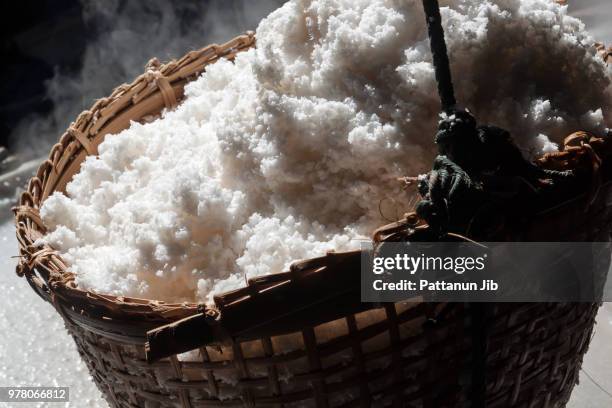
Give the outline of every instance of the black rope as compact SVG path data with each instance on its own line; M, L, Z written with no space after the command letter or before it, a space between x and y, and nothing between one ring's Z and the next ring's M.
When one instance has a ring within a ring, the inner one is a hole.
M433 56L433 61L438 88L438 92L441 100L441 107L443 111L448 113L455 108L456 104L450 67L444 35L444 31L441 24L441 19L438 0L423 0L423 6L425 12L431 51Z

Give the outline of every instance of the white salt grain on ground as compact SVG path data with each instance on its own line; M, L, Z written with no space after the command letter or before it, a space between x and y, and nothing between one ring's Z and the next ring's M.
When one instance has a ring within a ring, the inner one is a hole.
M45 240L60 251L75 273L80 287L100 292L174 301L210 301L212 294L243 286L245 278L281 271L293 260L321 255L328 249L344 250L358 246L358 239L385 222L379 213L379 204L393 196L402 205L394 211L400 214L408 207L409 196L402 195L395 177L427 172L434 154L433 138L439 106L420 1L364 0L291 1L262 21L257 30L258 48L239 55L234 64L221 60L186 88L187 100L173 112L166 112L162 119L143 125L135 124L120 134L107 137L97 158L89 157L68 188L69 198L57 193L47 200L41 214L51 232ZM548 0L443 1L452 8L442 8L458 98L482 120L508 128L528 155L549 151L569 133L579 129L602 131L612 112L611 68L606 67L590 46L594 41L579 21L566 15L565 9Z
M0 402L0 407L14 408L49 407L102 408L108 406L97 389L78 353L74 342L65 329L62 319L52 307L37 296L24 279L17 277L15 273L16 259L11 257L17 255L17 245L13 223L0 224L0 383L0 387L25 387L42 386L69 387L70 403L24 403L12 404Z

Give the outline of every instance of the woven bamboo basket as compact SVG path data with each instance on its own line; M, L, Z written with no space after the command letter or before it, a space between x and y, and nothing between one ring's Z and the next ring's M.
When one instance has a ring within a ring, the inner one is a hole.
M94 155L105 136L126 129L131 121L140 121L177 106L183 95L183 87L221 57L229 59L255 45L254 33L246 33L224 44L208 46L164 65L152 59L145 73L129 85L122 85L81 114L61 137L26 188L15 211L20 260L17 273L25 277L35 292L57 309L99 389L112 407L346 407L353 406L434 407L477 406L500 407L562 407L568 401L591 336L598 304L454 304L410 302L391 304L360 304L359 284L342 285L358 278L360 252L330 253L320 258L295 263L287 272L251 279L244 288L215 297L215 305L176 304L80 291L62 258L51 247L34 247L34 242L46 232L38 211L45 199L55 191L63 191L87 155ZM570 140L564 152L542 158L542 166L569 168L593 157L601 158L594 184L576 192L575 197L534 216L521 216L510 237L519 240L552 240L609 241L612 221L608 146L600 139ZM409 239L417 221L412 217L377 231L376 240ZM187 357L180 352L195 349Z

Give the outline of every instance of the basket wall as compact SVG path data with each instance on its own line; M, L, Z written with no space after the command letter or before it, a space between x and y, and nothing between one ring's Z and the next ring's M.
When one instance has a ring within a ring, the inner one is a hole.
M289 353L283 347L283 338L267 338L241 343L235 342L220 353L217 347L205 347L189 356L173 357L149 365L145 360L143 344L131 344L114 341L68 322L67 326L96 383L113 407L338 407L342 406L447 407L472 406L503 407L564 407L577 380L582 359L590 339L598 306L590 304L562 304L486 305L485 337L473 336L480 331L472 326L470 310L458 304L450 317L436 324L423 326L427 312L424 305L402 305L398 304L344 319L346 331L337 337L330 338L313 328L283 337L299 348ZM480 345L487 351L483 354L477 353Z
M199 312L195 304L166 304L162 302L100 295L79 290L59 255L49 247L39 249L32 244L46 231L38 213L41 203L54 191L62 191L87 155L95 154L105 135L123 130L131 120L141 120L180 103L184 85L220 57L233 58L236 53L254 46L254 34L246 34L220 46L213 46L189 53L180 60L162 66L152 60L146 73L131 84L122 86L79 116L51 151L50 156L30 182L15 211L21 260L18 274L25 276L34 290L57 308L100 390L113 407L227 407L358 406L429 407L482 406L499 407L564 406L576 382L582 358L588 346L597 309L595 304L492 304L484 305L403 303L387 305L294 333L207 346L187 355L170 357L151 364L146 362L144 347L146 331ZM558 219L555 234L576 233L578 239L609 240L610 212L606 193L587 217L582 206Z

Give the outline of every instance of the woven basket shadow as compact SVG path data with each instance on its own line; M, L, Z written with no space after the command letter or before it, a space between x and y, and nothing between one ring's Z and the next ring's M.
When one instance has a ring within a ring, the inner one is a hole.
M336 253L294 264L288 272L251 279L243 289L217 296L214 307L97 294L77 288L64 260L52 248L33 245L46 231L38 212L43 201L55 191L63 191L87 155L94 155L105 136L126 129L131 121L140 121L177 106L183 96L183 86L220 58L233 59L237 53L255 46L254 33L247 33L221 45L209 46L164 65L151 60L145 73L129 85L123 85L80 115L60 139L28 185L15 211L20 261L17 273L25 277L35 292L57 309L99 389L112 407L290 407L294 406L341 407L357 406L432 407L480 406L497 407L562 407L568 401L592 334L598 304L589 303L571 304L547 303L478 305L411 302L377 305L360 303L359 285L342 285L359 278L360 252ZM609 241L611 229L609 147L600 139L571 140L563 152L541 159L542 166L570 168L596 153L601 162L592 181L570 199L540 214L522 216L519 228L505 230L517 240L546 240L546 236L569 241ZM409 232L414 222L410 219L379 231L376 239L387 240ZM179 358L180 351L196 349L195 353Z

